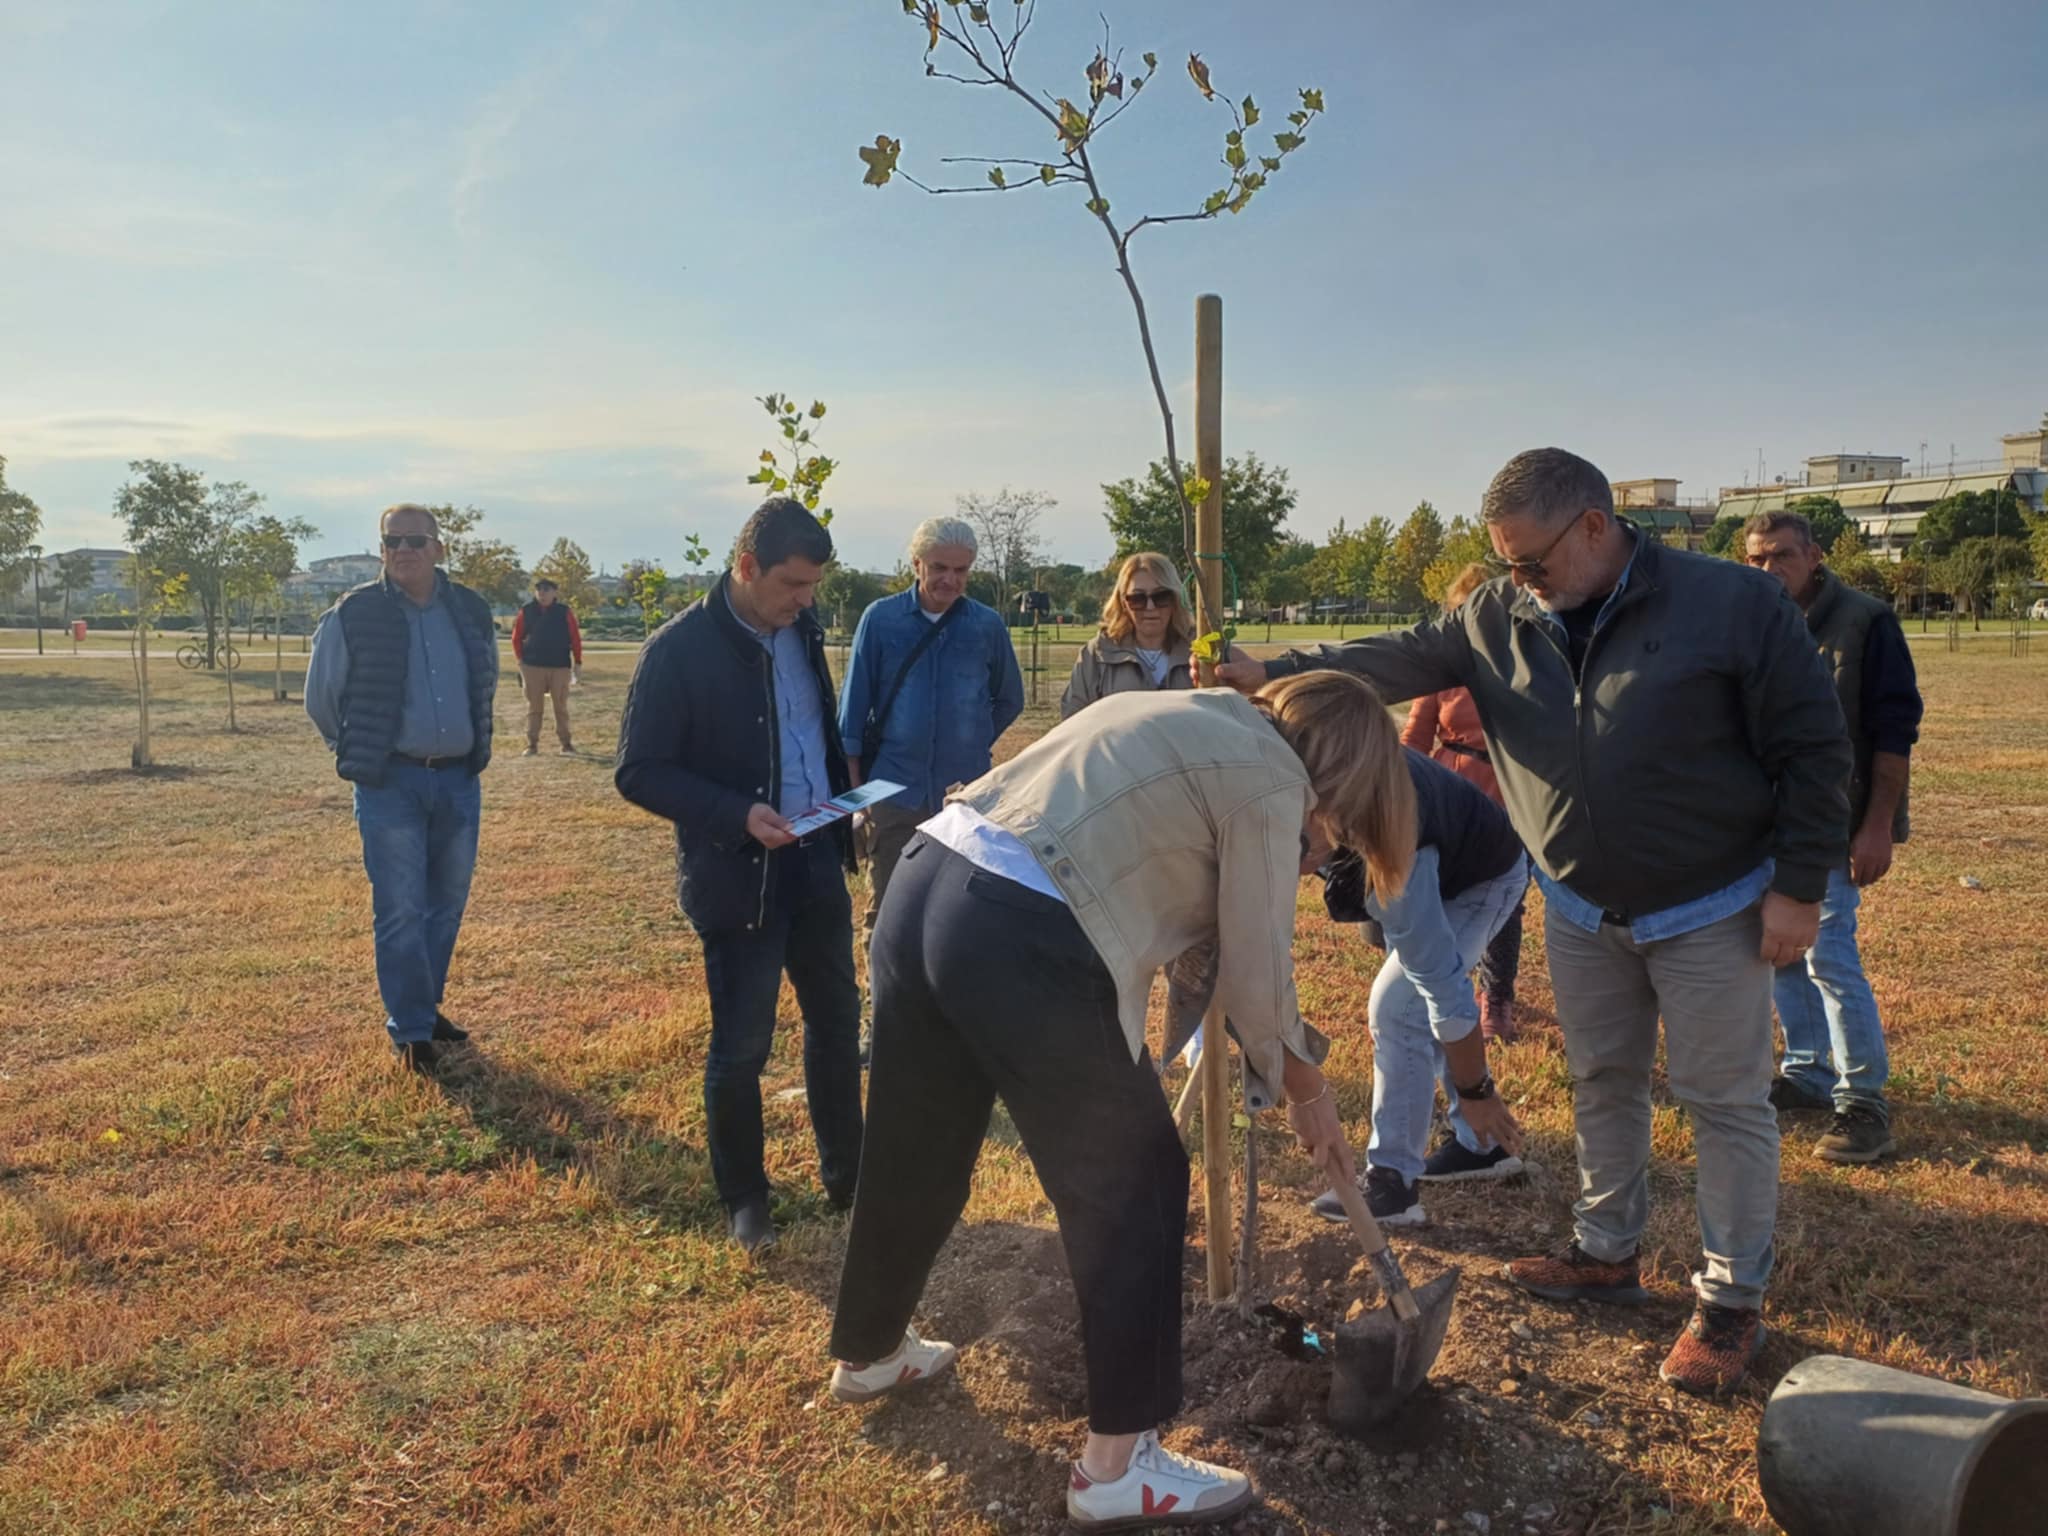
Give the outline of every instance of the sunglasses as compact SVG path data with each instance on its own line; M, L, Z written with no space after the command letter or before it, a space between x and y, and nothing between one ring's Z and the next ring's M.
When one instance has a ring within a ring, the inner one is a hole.
M382 536L384 547L388 550L397 550L402 546L417 550L423 549L434 540L432 535L410 534L394 534L388 533Z
M1574 516L1548 545L1534 557L1509 559L1491 553L1484 558L1484 565L1493 575L1512 574L1526 581L1539 581L1548 573L1544 562L1585 515L1587 508Z
M1160 588L1147 591L1129 590L1123 594L1124 601L1135 610L1148 607L1163 608L1173 608L1177 601L1174 593L1167 589Z

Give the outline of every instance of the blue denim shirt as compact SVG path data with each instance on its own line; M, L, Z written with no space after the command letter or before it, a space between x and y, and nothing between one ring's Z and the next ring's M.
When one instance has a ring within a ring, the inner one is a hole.
M781 770L777 808L785 817L796 815L832 797L828 775L824 720L817 681L811 670L801 634L793 624L765 636L731 608L729 593L726 601L735 619L761 643L773 662Z
M1647 914L1628 914L1630 935L1636 943L1648 943L1679 936L1703 928L1743 910L1761 899L1775 873L1775 861L1767 857L1758 867L1731 884L1692 901ZM1546 901L1560 916L1589 933L1597 933L1605 918L1604 910L1545 874L1539 866L1533 873ZM1638 536L1629 561L1595 619L1594 631L1597 635L1611 609L1626 588L1643 542ZM1544 618L1565 638L1565 625L1556 615L1544 610Z
M945 626L913 667L891 709L881 745L873 760L861 759L862 777L887 779L907 786L889 805L907 811L936 809L949 786L980 778L991 767L993 743L1023 710L1023 683L1014 645L1001 616L985 605L962 596L967 609ZM857 626L839 703L840 733L848 755L860 756L863 730L871 709L879 709L906 656L928 630L914 586L870 605Z
M1432 1034L1444 1044L1461 1040L1480 1024L1479 1011L1468 973L1477 957L1461 956L1457 936L1446 913L1439 874L1437 847L1432 844L1418 847L1410 874L1401 891L1390 901L1382 904L1367 884L1364 904L1368 912L1380 922L1389 953L1395 955L1424 1002ZM1523 854L1510 870L1520 890L1531 863Z
M468 666L463 642L446 596L447 576L437 571L434 595L424 608L408 600L401 604L408 626L408 657L400 728L391 749L399 755L423 758L467 756L475 743L468 694ZM306 711L331 748L339 740L343 697L348 675L348 647L336 610L330 609L318 623L306 674Z

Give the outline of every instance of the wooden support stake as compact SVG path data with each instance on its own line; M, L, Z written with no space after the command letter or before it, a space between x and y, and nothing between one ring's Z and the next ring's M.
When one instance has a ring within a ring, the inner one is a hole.
M1196 530L1197 578L1201 596L1198 632L1220 631L1223 623L1224 564L1220 559L1202 558L1222 551L1222 303L1219 295L1204 294L1196 301L1195 470L1210 490L1197 509ZM1229 1052L1221 1004L1213 1002L1203 1022L1203 1156L1205 1228L1209 1298L1212 1303L1228 1302L1233 1292L1232 1255L1233 1218L1230 1194L1230 1129ZM1198 679L1204 687L1216 685L1213 664L1203 662Z

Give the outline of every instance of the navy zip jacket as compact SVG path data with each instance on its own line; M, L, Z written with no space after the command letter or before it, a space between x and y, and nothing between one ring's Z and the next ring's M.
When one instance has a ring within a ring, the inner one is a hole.
M615 784L624 799L674 823L678 860L678 899L683 913L700 932L759 927L770 911L777 862L745 830L747 814L755 803L776 804L781 783L780 739L772 658L734 616L726 594L727 574L703 597L658 629L644 645L631 680L621 721ZM808 608L796 619L820 690L829 783L835 796L851 786L834 716L834 695L821 626ZM849 821L843 819L820 835L834 838L846 869L854 869Z

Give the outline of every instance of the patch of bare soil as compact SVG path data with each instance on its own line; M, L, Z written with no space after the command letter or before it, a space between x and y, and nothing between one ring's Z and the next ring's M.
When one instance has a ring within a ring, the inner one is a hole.
M1239 1532L1576 1536L1658 1518L1669 1497L1637 1470L1703 1439L1744 1443L1728 1408L1677 1397L1658 1383L1655 1370L1689 1310L1689 1294L1668 1286L1653 1305L1632 1310L1552 1306L1513 1290L1500 1275L1504 1259L1556 1241L1547 1205L1513 1186L1429 1192L1434 1225L1394 1237L1411 1281L1418 1284L1454 1263L1464 1271L1448 1338L1430 1382L1385 1430L1363 1440L1336 1432L1325 1417L1331 1368L1327 1353L1290 1358L1281 1330L1204 1300L1204 1254L1197 1234L1187 1248L1184 1411L1164 1435L1170 1447L1250 1471L1263 1501L1230 1528ZM956 1230L942 1255L919 1319L920 1330L962 1346L958 1378L878 1406L865 1428L868 1441L931 1479L958 1485L965 1527L1036 1533L1063 1531L1066 1469L1085 1432L1085 1381L1076 1310L1056 1232L1032 1227L986 1223ZM1299 1315L1333 1353L1335 1325L1381 1299L1348 1228L1321 1222L1284 1188L1262 1201L1260 1282L1254 1299ZM1731 1449L1730 1480L1752 1475Z

